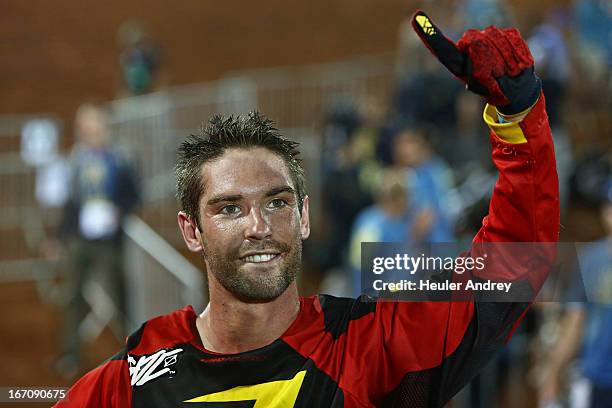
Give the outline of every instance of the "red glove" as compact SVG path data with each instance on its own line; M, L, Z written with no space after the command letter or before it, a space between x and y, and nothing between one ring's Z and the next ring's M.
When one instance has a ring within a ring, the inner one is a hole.
M517 29L501 29L491 26L482 31L472 29L465 32L457 44L445 37L424 12L419 10L412 16L412 25L423 42L447 69L466 84L468 89L484 97L488 103L497 107L499 112L506 115L517 114L532 106L537 100L541 91L541 82L534 72L534 61L527 45Z

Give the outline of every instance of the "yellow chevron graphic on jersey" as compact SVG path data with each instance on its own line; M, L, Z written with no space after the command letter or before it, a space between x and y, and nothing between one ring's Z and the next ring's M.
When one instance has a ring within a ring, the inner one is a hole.
M430 36L436 34L435 29L431 23L427 16L421 15L416 16L416 18L417 24L419 24L424 32Z
M223 391L205 395L184 401L188 403L197 402L233 402L240 401L255 400L254 408L293 408L305 376L306 370L297 373L292 379L275 381L247 386L239 386Z

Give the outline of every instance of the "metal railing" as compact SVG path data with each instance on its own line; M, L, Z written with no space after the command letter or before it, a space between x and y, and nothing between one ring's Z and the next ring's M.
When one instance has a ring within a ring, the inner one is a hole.
M0 115L0 243L0 282L30 281L47 282L51 281L55 275L53 269L37 254L38 245L45 239L47 228L57 223L58 213L54 208L43 212L36 198L36 185L37 169L24 161L20 153L21 143L21 133L24 125L33 119L44 119L54 122L58 128L62 129L62 122L52 114L40 113L38 114L12 114ZM39 288L41 294L49 293Z
M127 292L129 295L127 300L128 320L131 331L143 322L154 316L165 314L189 304L193 306L196 311L201 311L206 302L203 272L194 266L141 219L135 216L130 216L124 224L124 231L127 238L125 245L125 263Z

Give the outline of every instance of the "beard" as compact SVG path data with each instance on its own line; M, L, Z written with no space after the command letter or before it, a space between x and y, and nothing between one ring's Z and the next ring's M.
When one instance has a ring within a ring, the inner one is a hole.
M227 290L239 299L249 302L264 302L273 300L282 294L296 278L301 266L302 246L302 240L298 233L291 244L285 244L270 240L266 240L257 245L248 245L228 252L222 253L220 248L212 248L202 242L203 256L207 262L210 271L219 283ZM239 254L248 251L262 251L265 250L276 250L283 256L282 262L268 273L252 273L241 263Z

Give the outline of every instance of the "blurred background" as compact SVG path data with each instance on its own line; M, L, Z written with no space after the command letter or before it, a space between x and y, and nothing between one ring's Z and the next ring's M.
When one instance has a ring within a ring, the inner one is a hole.
M124 336L148 318L192 303L197 311L207 303L201 260L186 252L176 224L173 168L177 144L215 113L244 113L256 108L275 121L285 135L301 143L311 205L313 232L304 249L304 268L299 283L303 294L355 295L359 290L359 245L361 241L469 242L485 214L495 178L480 99L466 92L425 50L408 24L414 8L423 7L451 39L458 40L465 29L494 25L518 27L528 40L544 85L556 150L562 202L561 241L584 243L586 264L582 265L601 289L600 304L539 303L531 311L504 352L448 406L456 407L612 406L612 168L612 3L606 0L456 0L428 1L314 0L292 4L277 0L238 4L212 1L55 2L4 0L0 6L0 212L0 386L66 386L119 350Z

